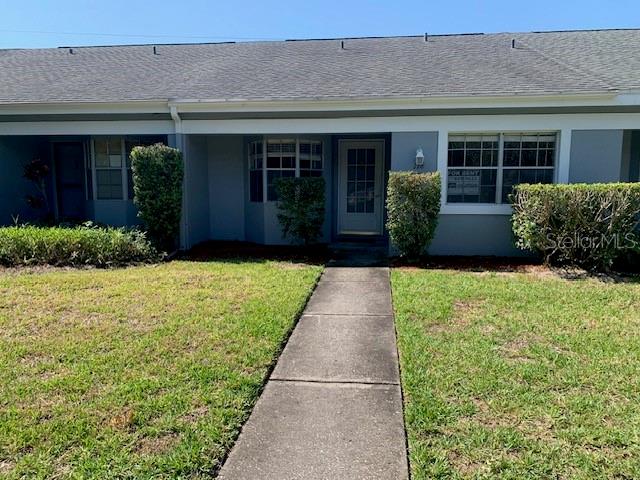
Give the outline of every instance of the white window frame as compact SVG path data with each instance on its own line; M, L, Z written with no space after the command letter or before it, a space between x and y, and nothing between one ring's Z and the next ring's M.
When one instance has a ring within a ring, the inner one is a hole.
M126 162L125 137L117 135L107 136L92 137L91 142L91 157L92 179L92 185L93 201L108 201L119 200L128 201L128 179ZM96 167L95 140L113 139L118 137L120 141L121 163L120 168L122 180L122 187L121 198L100 199L98 196L97 170L117 170L117 167Z
M561 144L561 132L557 130L548 131L542 130L521 130L517 131L502 131L440 132L441 138L447 139L443 143L443 158L441 170L443 190L442 195L442 214L510 214L512 209L510 204L502 202L503 175L505 169L548 169L553 170L553 183L559 183L559 164ZM459 167L448 167L449 137L462 136L484 136L498 136L499 146L496 185L496 203L448 202L448 176L449 168L454 169ZM518 135L555 135L554 158L553 167L504 167L504 136L517 136Z
M290 168L268 168L267 164L268 154L268 141L275 141L282 142L295 140L295 171L294 178L300 178L300 143L320 144L322 153L320 154L321 169L303 169L305 170L322 172L321 178L324 174L325 162L325 146L323 140L296 136L264 136L260 139L253 140L249 142L247 166L249 174L249 185L248 194L250 203L273 203L277 201L268 199L268 171L294 170ZM250 145L256 142L262 142L262 200L251 200L251 181L250 177L252 171L260 170L252 167L257 154L252 154Z

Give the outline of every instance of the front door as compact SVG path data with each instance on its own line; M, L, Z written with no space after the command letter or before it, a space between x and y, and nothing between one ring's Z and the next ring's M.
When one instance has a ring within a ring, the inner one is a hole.
M339 175L337 232L341 235L381 235L383 219L383 185L384 163L384 140L340 140L339 145Z
M84 145L80 142L57 142L53 144L53 153L55 165L56 188L57 194L57 211L59 220L82 220L84 217L85 195L84 186Z

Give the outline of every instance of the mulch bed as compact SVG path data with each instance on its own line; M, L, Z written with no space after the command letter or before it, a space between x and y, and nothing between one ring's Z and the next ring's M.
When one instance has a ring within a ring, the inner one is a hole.
M179 258L194 261L208 261L226 259L233 260L250 259L300 262L311 264L325 264L330 258L330 252L326 245L316 245L308 247L283 245L261 245L247 242L221 241L208 241L196 245L190 250L181 254Z
M505 272L529 272L536 269L545 268L540 261L534 258L522 257L456 256L429 256L420 258L417 262L409 262L405 259L398 257L394 257L390 259L390 266L400 268L420 268L443 269L452 269L466 271L480 271L484 272L488 271Z

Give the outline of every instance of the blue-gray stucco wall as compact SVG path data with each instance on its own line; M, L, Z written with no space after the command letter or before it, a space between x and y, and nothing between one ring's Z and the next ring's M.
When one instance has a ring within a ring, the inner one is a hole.
M435 236L429 249L429 255L467 255L490 256L520 256L526 254L515 247L509 215L466 215L451 214L447 215L440 215L439 221Z
M210 220L209 189L209 180L208 176L209 166L207 137L195 135L186 137L184 148L187 153L188 163L185 167L186 209L185 214L187 218L187 237L191 245L207 240L210 236L209 224Z
M390 163L392 171L406 171L410 170L425 171L437 171L438 132L396 132L391 134L391 161ZM417 148L422 148L424 156L424 167L417 169L415 166Z
M245 164L242 160L244 156L244 145L243 136L235 135L233 136L217 136L208 138L209 179L210 237L219 240L243 240L245 236L245 201L244 188Z
M569 183L619 182L622 178L622 162L624 130L572 130L569 177Z

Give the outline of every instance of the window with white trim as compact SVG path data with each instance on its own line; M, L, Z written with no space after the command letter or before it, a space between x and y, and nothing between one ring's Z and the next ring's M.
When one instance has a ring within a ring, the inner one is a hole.
M275 186L276 179L286 177L296 177L296 140L267 139L266 165L267 185L267 201L277 201L277 196Z
M321 177L323 169L322 142L318 141L308 141L300 141L299 146L299 165L300 177Z
M130 155L133 148L137 146L145 146L157 143L165 143L165 138L160 136L127 137L118 136L94 137L92 141L92 164L95 181L95 193L91 192L94 200L122 200L133 199L133 185Z
M251 202L277 201L275 186L276 179L284 177L321 177L323 170L323 143L317 140L266 138L261 141L250 142L248 150L249 156L249 193Z
M94 168L95 170L96 200L123 199L124 170L124 149L121 137L100 137L93 140Z
M450 135L448 145L447 176L447 203L507 203L514 186L520 183L553 183L557 135L553 133L530 133L500 134L472 134Z

